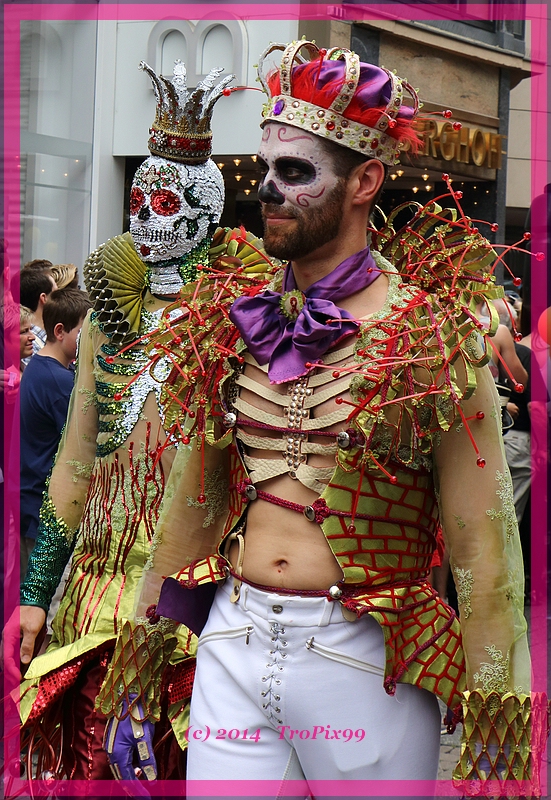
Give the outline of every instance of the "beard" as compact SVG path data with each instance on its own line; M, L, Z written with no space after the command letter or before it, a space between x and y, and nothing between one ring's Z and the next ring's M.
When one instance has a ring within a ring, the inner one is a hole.
M296 222L291 231L281 231L264 223L264 248L268 254L283 261L290 261L303 258L334 239L339 235L342 219L342 213L346 191L346 181L341 179L327 196L324 202L320 205L302 210L293 209L291 218ZM262 209L263 217L265 210L275 212L282 207L274 204L263 204Z

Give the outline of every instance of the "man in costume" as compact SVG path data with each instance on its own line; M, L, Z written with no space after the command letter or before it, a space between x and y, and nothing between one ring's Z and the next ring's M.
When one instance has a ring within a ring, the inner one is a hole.
M201 462L213 449L230 453L228 517L220 540L205 535L188 565L164 583L156 609L152 609L164 576L172 572L183 550L191 556L195 540L183 518L179 532L162 531L140 600L153 622L171 616L200 634L190 718L188 772L189 779L431 779L437 776L440 726L435 694L467 722L458 777L513 779L530 776L529 704L530 670L523 613L523 572L510 480L502 449L498 399L488 368L487 335L494 333L498 318L489 301L499 293L492 276L495 252L459 209L442 209L436 201L414 212L407 226L395 232L393 214L378 231L367 226L388 165L396 164L404 142L415 143L416 93L405 81L343 49L320 51L311 41L272 46L259 61L259 76L268 96L258 157L264 173L259 192L265 223L265 245L268 253L290 262L265 290L241 292L219 279L182 304L171 331L161 328L151 336L149 350L168 346L202 320L195 351L182 348L164 396L166 416L202 456L188 466L187 485L202 483ZM438 525L443 527L459 598L462 625L427 582ZM120 718L133 700L121 687L122 652L116 656L102 708ZM479 301L488 306L491 322L485 330L474 314ZM267 55L283 49L280 68L266 74ZM115 739L109 750L115 762L125 750Z
M156 93L157 109L148 144L151 155L136 172L130 195L131 232L113 238L90 255L86 265L86 284L94 305L80 336L77 376L66 426L41 512L38 540L21 593L21 606L13 634L22 633L21 661L26 666L66 563L73 554L66 589L53 624L53 638L46 654L34 659L27 670L21 693L21 717L31 735L37 726L45 737L36 775L48 771L75 779L112 778L102 742L105 718L93 705L112 655L114 639L125 636L124 619L133 616L136 591L159 518L173 519L175 504L171 473L178 442L166 431L159 391L171 368L171 349L165 350L151 372L142 338L158 327L169 301L192 289L200 267L228 255L242 267L241 255L250 269L267 262L239 231L216 229L223 208L224 190L221 173L211 159L210 121L215 102L222 96L233 75L216 82L223 69L215 69L192 91L187 89L185 66L176 61L173 79L158 77L143 61L141 67L150 75ZM180 628L169 669L170 683L163 692L163 702L177 739L182 746L190 691L188 654L194 650L189 632ZM203 505L188 509L199 528L204 524L219 528L219 520ZM167 747L159 764L161 776L182 776ZM151 779L154 775L150 750L141 753L141 766ZM48 756L61 754L60 763L52 765Z

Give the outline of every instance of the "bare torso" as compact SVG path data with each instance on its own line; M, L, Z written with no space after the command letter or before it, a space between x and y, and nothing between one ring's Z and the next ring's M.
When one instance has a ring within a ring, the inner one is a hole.
M258 499L249 504L242 571L244 578L262 585L294 589L326 589L342 578L342 571L333 554L320 527L306 519L304 514ZM386 276L382 275L368 287L343 301L340 306L359 319L365 319L382 308L387 297L388 283ZM291 470L255 485L274 496L302 505L311 505L320 494L290 476ZM239 394L240 398L260 410L281 417L281 428L288 424L282 406L241 386ZM311 408L310 418L320 418L336 410L335 396L347 398L349 379L345 376L335 379L341 391ZM289 397L293 384L270 384L266 373L247 362L244 374L255 382L285 397ZM327 470L335 467L334 448L332 454L308 454L307 460L308 466ZM276 453L272 450L247 447L248 455L258 459L284 459L285 452ZM277 437L282 434L242 426L244 431L255 436ZM234 542L230 547L229 558L235 569L238 557L238 545ZM352 349L356 337L350 337L337 345L337 350ZM336 440L310 434L308 442L327 444ZM353 359L348 353L342 360L331 365L331 374ZM324 429L337 433L347 426L341 422ZM313 395L327 388L326 384L310 390ZM328 483L327 475L319 476L319 483ZM239 413L240 419L247 418L245 414Z

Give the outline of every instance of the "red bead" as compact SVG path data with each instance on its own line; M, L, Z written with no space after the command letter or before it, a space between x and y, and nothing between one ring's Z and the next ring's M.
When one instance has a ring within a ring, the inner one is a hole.
M522 333L518 332L517 331L514 335L514 339L516 342L520 342L523 338L523 337Z
M200 504L204 504L206 501L206 497L204 494L200 494L197 498L197 500Z
M338 371L334 371L333 370L332 375L335 378L339 378L340 376L340 372Z
M544 260L545 256L545 255L542 251L536 253L535 257L537 261L541 261Z
M182 440L183 444L188 445L190 442L190 437L186 435L182 437Z
M181 344L182 339L180 338L182 337L178 336L173 339L173 343L177 345Z
M392 119L389 122L388 127L392 129L396 127L396 120Z
M451 124L453 125L452 126L455 131L457 131L461 130L462 126L463 125L459 122L455 122Z
M478 457L476 462L478 467L483 468L485 467L486 463L485 459Z
M326 123L326 129L330 131L332 131L334 130L336 126L334 122L332 121L330 121Z
M397 477L395 476L390 476L389 480L391 484L395 485L397 482Z
M484 419L485 415L484 412L480 411L479 410L476 414L476 418L479 420L480 420Z
M454 197L457 199L462 199L463 195L463 193L462 191L458 191L454 193Z
M348 526L347 531L350 534L354 534L356 531L356 527L352 524Z
M446 110L443 112L443 116L448 119L452 117L453 115L451 110Z
M445 173L442 174L442 179L444 182L448 182L450 178L449 174Z
M122 394L120 393L115 393L114 396L114 400L116 401L120 401L122 398Z
M496 232L499 230L499 226L497 223L493 223L490 227L490 228L492 232Z
M230 96L232 91L230 88L225 88L223 91L223 95L226 96Z
M519 277L515 277L514 279L513 277L513 285L517 287L521 285L522 281L523 280Z
M531 233L529 232L525 232L523 235L523 239L527 241L531 239Z
M305 367L306 369L310 369L313 366L311 362L305 362Z
M517 383L516 384L515 382L514 387L515 392L519 393L523 393L525 388L523 384Z
M340 405L344 402L342 397L337 397L335 400L335 404Z
M194 419L196 415L194 411L192 409L188 414L189 418Z
M113 364L115 359L114 358L113 356L109 356L106 358L106 362L109 364Z

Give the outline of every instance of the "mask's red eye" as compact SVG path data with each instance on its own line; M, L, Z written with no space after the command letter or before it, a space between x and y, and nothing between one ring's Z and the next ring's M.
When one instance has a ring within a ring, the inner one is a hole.
M165 216L169 216L177 213L180 209L181 205L179 197L174 193L168 190L163 189L153 191L151 195L151 207L155 213Z
M132 187L130 195L130 213L133 215L137 214L143 204L145 199L143 191L137 187Z

